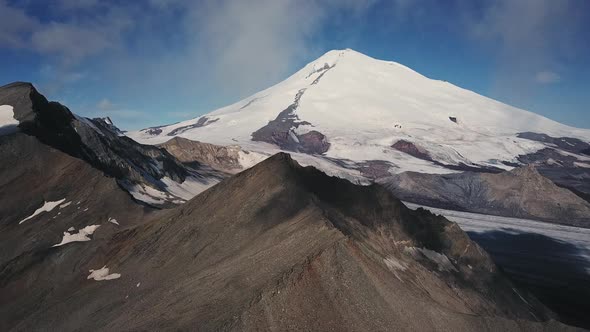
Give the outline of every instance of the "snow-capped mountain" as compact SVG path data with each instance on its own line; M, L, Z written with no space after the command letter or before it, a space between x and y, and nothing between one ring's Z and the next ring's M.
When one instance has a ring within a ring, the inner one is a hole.
M331 50L282 82L243 100L200 117L168 126L154 127L128 133L134 140L148 144L157 144L178 137L221 145L240 145L243 149L268 155L281 150L293 152L293 156L301 163L318 167L332 174L352 178L373 178L411 170L426 173L448 173L466 169L508 170L519 164L538 163L564 163L564 158L575 157L567 163L575 168L590 167L590 130L570 127L536 114L507 105L446 82L431 79L395 62L378 60L352 50Z

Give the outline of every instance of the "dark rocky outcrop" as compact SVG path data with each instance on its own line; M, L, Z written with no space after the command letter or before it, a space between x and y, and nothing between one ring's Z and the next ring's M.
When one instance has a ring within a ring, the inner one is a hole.
M445 164L433 159L430 155L428 151L422 147L412 142L404 140L397 140L391 147L397 150L405 153L419 159L425 160L431 162L436 165L441 166L448 169L459 171L484 172L485 173L489 172L494 173L502 172L500 168L489 166L475 165L477 164L468 165L464 163L454 164Z
M520 163L525 164L530 164L541 165L545 167L567 167L571 168L575 167L574 162L580 161L575 156L559 153L559 151L553 148L544 148L532 153L524 155L519 155L517 158Z
M218 118L212 119L207 118L209 117L204 116L200 118L199 118L196 123L189 125L183 126L176 128L168 133L167 135L169 136L173 136L178 135L186 131L194 128L198 128L206 126L219 120Z
M280 112L276 119L271 121L265 126L252 133L252 140L265 142L279 146L282 150L307 153L310 154L322 154L328 151L330 144L325 135L315 130L310 131L304 134L296 134L295 129L302 125L311 125L309 122L301 121L295 112L299 106L300 100L306 89L300 89L296 95L294 102L284 110Z
M326 63L325 62L324 67L317 72L321 72L321 73L311 84L311 85L315 85L319 83L321 79L328 71L336 66L336 64L334 64L331 66L330 66Z
M296 135L299 141L299 145L298 150L305 153L312 154L322 154L328 151L330 144L327 140L327 137L321 133L315 130L312 130L304 134Z
M422 148L411 142L404 140L399 140L394 143L391 147L397 150L408 154L416 158L424 160L433 161L428 152L428 151Z
M329 177L311 167L302 168L286 154L278 154L204 192L182 206L153 214L140 225L124 227L113 233L100 233L91 241L46 250L42 259L32 261L18 270L4 270L0 292L0 309L2 330L28 330L44 328L55 330L105 329L116 330L312 330L451 330L556 331L574 330L551 320L555 316L525 292L520 291L502 275L486 253L455 224L421 209L414 211L408 209L380 185L356 186L345 180ZM87 280L88 271L103 266L121 275L119 279L101 281Z
M162 127L156 127L152 128L147 128L144 130L143 131L151 135L156 136L162 133Z
M391 162L380 160L371 160L360 163L357 163L358 168L362 175L372 180L375 180L381 178L385 178L391 176L391 174L389 171L393 166Z
M22 132L35 137L43 143L66 153L74 157L84 160L94 167L113 177L126 187L138 183L166 192L166 186L160 181L163 177L167 177L181 184L190 174L186 168L164 149L153 146L140 144L121 134L120 130L113 125L110 119L88 119L74 115L68 108L56 102L50 102L29 83L13 83L0 88L0 104L13 106L16 119L20 121L19 127Z
M590 144L581 140L576 138L566 137L553 137L546 134L541 133L527 132L517 134L517 137L531 140L548 144L569 152L576 153L583 153L583 151L588 151L590 148Z

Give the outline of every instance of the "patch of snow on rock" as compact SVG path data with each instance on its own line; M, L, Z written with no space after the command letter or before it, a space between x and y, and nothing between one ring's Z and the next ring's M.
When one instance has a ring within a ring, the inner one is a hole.
M108 222L118 225L119 225L119 224L115 218L113 218L109 217L108 220Z
M405 264L394 257L390 256L391 257L384 258L384 262L388 268L396 270L400 270L403 271L407 269L407 268L406 264Z
M402 281L402 278L398 275L397 271L404 271L407 269L407 265L399 260L392 256L388 256L390 257L384 258L384 262L385 264L389 269L395 275L398 280Z
M65 198L58 201L54 201L44 202L44 205L36 210L32 215L20 221L19 224L21 224L26 221L33 218L38 215L44 212L48 212L52 210L57 206L64 202Z
M100 225L91 225L85 227L81 229L75 234L69 233L74 231L73 227L69 228L64 234L62 239L60 243L54 245L51 247L57 247L73 242L86 242L92 240L88 236L93 234Z
M434 263L437 264L439 271L457 271L455 267L451 262L446 255L437 252L429 249L423 248L409 247L404 248L404 252L410 255L415 258L420 259L420 255L421 256L425 257Z
M14 118L14 114L13 107L9 105L0 105L0 135L4 135L12 133L18 131L17 127L20 122Z
M88 279L93 279L97 281L117 279L121 277L121 274L117 273L115 273L109 274L109 270L110 269L105 266L98 270L89 270L90 274L87 278Z
M70 201L71 202L67 202L59 206L59 209L62 209L70 205L71 205L72 202Z
M238 160L243 169L247 169L251 167L268 158L268 155L261 153L249 151L248 152L240 151L238 153L239 158Z
M162 178L161 180L166 186L167 192L175 196L184 200L189 200L198 194L202 192L220 181L212 179L200 179L193 176L188 176L181 184L167 177Z

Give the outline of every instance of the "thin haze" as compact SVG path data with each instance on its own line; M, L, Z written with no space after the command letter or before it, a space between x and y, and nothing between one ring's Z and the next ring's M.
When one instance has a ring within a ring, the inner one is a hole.
M231 0L209 1L151 0L136 1L56 0L52 2L0 0L0 85L15 80L33 81L50 99L60 100L76 112L88 116L110 116L124 129L133 129L191 118L238 100L278 82L330 49L352 48L374 57L401 62L430 77L450 81L458 85L569 124L590 128L590 114L585 110L590 100L586 92L590 52L584 32L589 28L588 14L590 7L584 0L559 1L545 0L451 1L417 0L346 0Z

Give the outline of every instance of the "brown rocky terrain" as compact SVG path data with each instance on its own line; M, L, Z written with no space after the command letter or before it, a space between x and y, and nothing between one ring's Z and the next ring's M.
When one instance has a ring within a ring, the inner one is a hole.
M6 331L31 310L40 306L48 307L54 299L62 299L74 290L72 281L80 278L67 270L84 263L100 249L92 243L112 236L120 230L140 223L156 210L135 202L130 195L119 187L115 179L94 168L84 161L39 142L36 138L21 133L0 137L0 303L0 330ZM86 242L69 243L62 247L51 247L61 242L65 231L74 234L91 225L99 226ZM33 213L47 202L62 201L51 210L29 218ZM51 325L35 325L36 330L52 330Z
M158 146L164 148L172 155L181 162L190 166L194 166L207 165L217 170L230 174L234 174L242 170L242 166L239 161L239 152L249 153L244 151L238 146L222 146L190 140L179 137L175 137Z
M51 247L54 222L47 213L18 225L23 214L13 213L2 221L2 243L34 258L18 264L8 257L1 256L0 329L5 330L240 330L358 330L539 331L576 330L553 320L554 315L532 297L514 287L495 266L488 255L455 224L421 209L414 211L408 209L388 191L379 185L357 186L345 180L329 177L313 168L300 166L285 154L278 154L252 168L223 181L181 206L169 210L149 211L118 195L123 192L110 181L86 181L76 196L92 200L97 216L108 208L109 212L123 210L130 223L119 226L101 225L90 241ZM94 217L74 216L59 222L88 223ZM89 279L101 266L109 269L100 281ZM65 165L77 165L69 157L49 149ZM3 175L2 193L18 185ZM29 179L31 188L47 179L40 175ZM31 239L47 237L47 241L32 241L36 249L26 249ZM49 200L77 191L65 188ZM93 169L79 175L103 176ZM81 181L73 176L70 183Z

